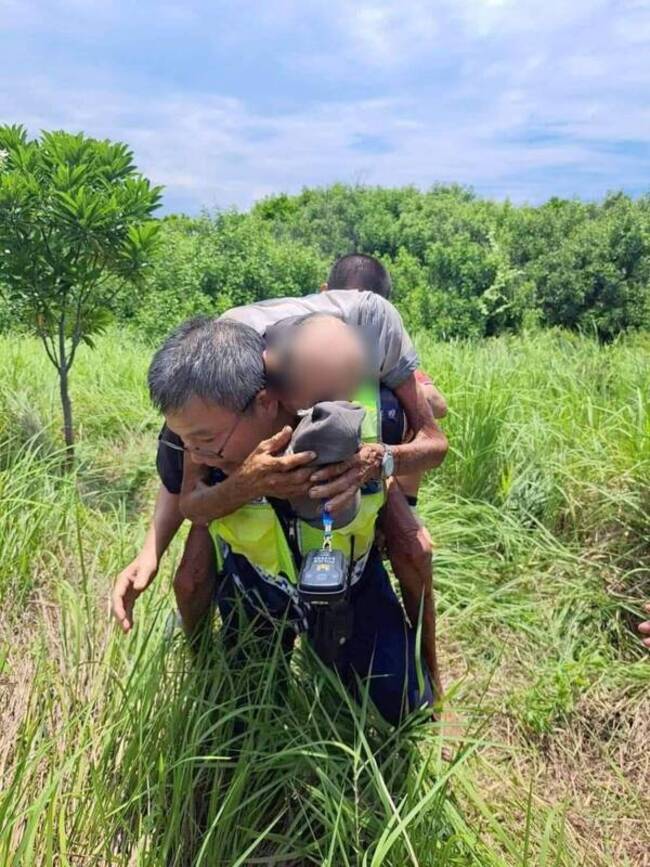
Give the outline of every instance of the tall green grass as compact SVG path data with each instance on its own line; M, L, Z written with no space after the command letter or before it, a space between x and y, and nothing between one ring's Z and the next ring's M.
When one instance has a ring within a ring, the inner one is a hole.
M261 647L244 635L240 658L223 648L218 633L197 662L179 639L165 640L164 621L172 603L168 586L182 541L177 540L156 583L136 608L137 629L127 638L115 633L106 602L112 580L138 547L155 487L153 452L158 421L147 404L143 378L150 350L122 332L112 332L94 353L81 354L72 384L81 441L76 475L62 476L56 384L38 346L23 338L0 339L0 603L0 702L3 732L0 741L0 863L10 865L407 865L634 864L634 842L616 838L608 823L630 824L642 835L646 819L640 767L620 765L624 739L641 738L650 672L632 630L640 599L650 597L649 446L650 343L644 335L603 348L587 339L553 333L474 344L420 344L424 365L446 394L452 411L445 424L453 448L444 466L426 484L420 509L436 543L436 584L443 658L452 707L465 723L462 735L413 718L395 732L364 702L355 705L335 678L300 648L289 666L277 646Z

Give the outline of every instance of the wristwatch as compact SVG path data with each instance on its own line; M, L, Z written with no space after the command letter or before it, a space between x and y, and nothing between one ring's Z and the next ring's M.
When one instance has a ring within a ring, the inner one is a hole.
M381 463L382 478L386 479L394 474L395 466L395 461L392 449L390 446L384 444L384 452Z

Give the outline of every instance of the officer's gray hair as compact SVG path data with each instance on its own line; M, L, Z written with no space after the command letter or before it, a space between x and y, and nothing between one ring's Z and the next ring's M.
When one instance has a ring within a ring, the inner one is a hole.
M241 412L264 386L265 376L263 356L264 340L252 327L233 320L198 317L186 321L170 334L155 354L148 371L148 385L152 402L163 414L180 410L193 395L235 412Z

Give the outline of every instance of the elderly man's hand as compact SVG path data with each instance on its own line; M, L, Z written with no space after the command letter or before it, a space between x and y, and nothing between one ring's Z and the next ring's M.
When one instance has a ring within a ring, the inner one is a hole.
M236 473L239 482L254 500L265 495L282 499L306 495L309 489L314 468L307 466L315 460L316 454L312 451L288 455L277 455L288 445L292 435L292 427L286 426L283 430L266 440L262 441L246 459Z
M348 460L319 469L311 474L311 482L320 483L310 487L309 494L310 498L327 500L325 507L334 514L346 508L350 504L359 488L370 481L381 477L381 466L384 453L384 445L377 443L363 444L358 452Z

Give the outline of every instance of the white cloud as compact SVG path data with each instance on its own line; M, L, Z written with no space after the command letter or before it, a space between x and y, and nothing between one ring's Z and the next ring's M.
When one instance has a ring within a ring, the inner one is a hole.
M460 19L468 32L483 37L491 35L506 36L529 33L539 36L546 33L567 31L578 22L583 22L596 15L600 10L611 8L613 0L545 0L544 4L536 0L459 0L444 0L445 4L452 14Z
M338 180L427 186L437 181L460 181L492 194L537 199L556 194L597 195L621 185L639 189L647 181L649 165L636 148L625 151L625 142L647 142L650 120L647 85L650 74L650 8L647 3L598 0L550 1L544 5L527 0L464 0L372 2L274 0L266 4L225 4L232 14L221 31L211 29L199 4L166 3L154 12L169 28L193 28L197 43L205 29L213 40L212 71L194 86L148 77L142 81L117 63L100 73L77 59L77 86L53 64L46 75L29 75L15 64L0 85L0 117L27 123L31 130L62 126L129 141L144 172L168 187L170 202L184 207L246 205L260 195ZM242 46L240 76L252 76L248 93L232 96L220 84L220 57ZM251 72L256 41L262 49L272 41L276 65L285 73L282 93L268 94L263 70ZM35 6L12 4L14 27L34 28ZM125 4L102 0L98 15L116 25ZM68 13L81 0L59 0L55 8ZM335 82L337 96L322 95L323 84ZM194 61L189 45L187 63Z
M69 107L63 119L47 87L40 85L40 109L27 119L32 129L62 124L73 129L80 127L95 135L122 138L133 146L140 167L155 181L166 185L173 200L211 206L247 205L256 197L280 190L296 191L303 185L362 179L369 183L430 185L436 181L461 181L494 191L499 188L520 198L528 192L513 182L513 176L526 171L560 167L580 169L588 161L594 171L606 171L607 158L590 156L582 144L558 144L551 147L523 146L517 141L503 143L485 119L478 125L473 118L414 122L411 117L412 105L379 100L316 105L300 113L266 115L252 112L241 102L233 99L172 97L149 100L145 106L133 97L106 93L58 92L61 103ZM359 134L384 138L395 150L378 154L368 154L351 149L351 141ZM498 126L506 132L512 117L506 109ZM262 141L249 133L262 125L268 133ZM544 188L531 190L533 195L544 195ZM129 119L139 115L137 124Z
M439 35L439 28L431 4L418 0L397 4L390 2L367 2L347 5L347 15L342 16L342 30L350 44L352 54L363 65L393 65L410 62L414 55L434 46Z

